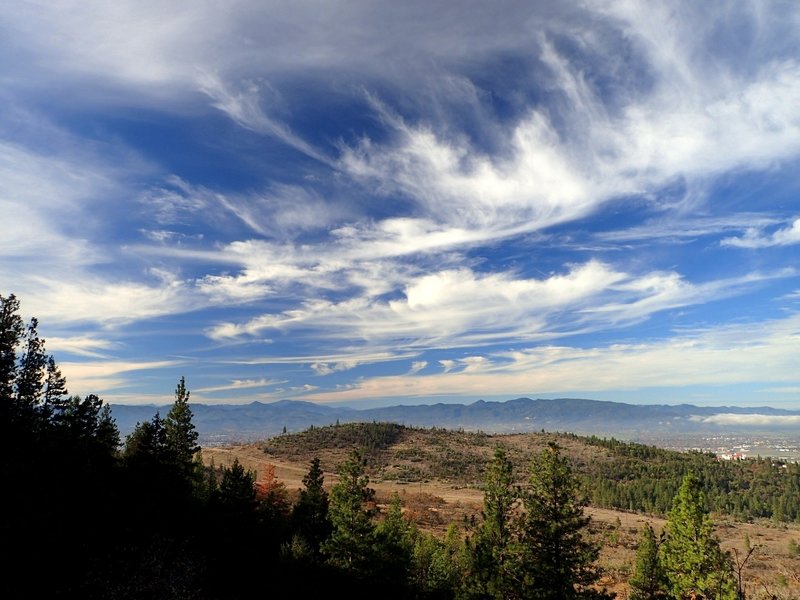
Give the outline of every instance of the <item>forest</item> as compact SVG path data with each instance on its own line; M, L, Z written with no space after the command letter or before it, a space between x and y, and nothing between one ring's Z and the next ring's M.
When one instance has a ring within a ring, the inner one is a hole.
M185 379L179 379L170 411L141 423L122 440L107 406L99 396L72 396L53 356L48 355L35 318L24 323L15 296L0 297L0 476L3 482L0 540L3 554L0 590L3 598L212 599L331 595L353 598L534 599L610 598L597 563L600 542L588 535L587 501L640 507L666 515L665 531L659 536L648 525L641 530L628 598L639 600L659 598L725 600L745 597L733 556L723 551L714 533L711 510L784 519L797 519L797 471L762 461L746 469L690 455L683 462L666 453L663 461L640 461L658 450L609 440L591 441L616 456L615 460L577 466L555 442L524 460L522 482L504 446L494 444L491 460L480 468L484 505L478 518L451 525L442 537L423 530L404 515L401 499L396 495L386 510L379 510L367 471L368 458L397 428L387 423L361 429L367 437L354 441L333 485L326 486L318 458L310 459L301 490L295 496L275 477L260 480L240 463L219 467L202 462Z

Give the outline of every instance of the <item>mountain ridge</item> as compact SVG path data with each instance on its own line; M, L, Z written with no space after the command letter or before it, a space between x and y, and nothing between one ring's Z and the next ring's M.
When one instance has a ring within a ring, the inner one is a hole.
M392 406L362 409L325 405L306 401L285 399L270 403L254 402L247 404L191 404L195 424L203 444L250 441L272 437L285 431L292 432L339 422L384 421L419 427L436 427L498 433L526 432L544 430L622 438L634 441L644 436L733 432L750 433L775 433L797 428L800 423L800 411L770 407L710 406L656 404L649 405L580 398L531 399L527 396L501 401L478 400L471 403L444 403ZM171 406L111 404L111 411L123 436L128 434L138 422L150 420L158 411L163 417Z

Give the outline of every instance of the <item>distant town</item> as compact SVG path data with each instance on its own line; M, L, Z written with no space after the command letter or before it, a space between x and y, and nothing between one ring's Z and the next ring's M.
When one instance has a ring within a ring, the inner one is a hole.
M800 462L800 433L790 436L780 436L728 434L669 436L656 436L635 440L641 443L651 444L663 448L681 451L695 451L713 453L721 460L736 460L759 457L776 459L788 462Z

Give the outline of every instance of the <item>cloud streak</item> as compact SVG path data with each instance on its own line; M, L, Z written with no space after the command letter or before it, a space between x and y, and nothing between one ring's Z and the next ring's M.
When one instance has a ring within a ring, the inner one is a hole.
M610 390L644 390L665 386L718 386L756 382L791 383L796 379L790 368L798 345L796 333L800 318L796 315L786 319L758 325L721 327L682 335L664 341L638 344L615 344L585 348L565 346L545 346L456 360L441 360L445 370L441 374L373 377L360 381L353 387L345 390L320 392L307 396L308 401L341 402L385 398L452 396L487 397L547 394L556 391L600 392Z
M722 413L704 417L693 417L693 419L700 422L726 426L745 426L790 427L800 425L800 416L784 415L748 414L726 413Z
M758 229L754 228L748 228L744 236L724 238L720 243L724 246L752 249L800 244L800 218L796 218L789 226L778 229L767 235Z
M389 300L360 297L337 303L319 300L279 314L266 314L241 324L222 322L207 332L210 338L220 340L245 336L257 336L266 331L324 331L320 338L357 339L398 348L417 349L443 348L522 340L543 340L607 326L619 327L640 321L659 311L708 302L768 278L786 276L792 272L767 276L755 274L740 278L695 285L685 281L676 273L649 273L638 277L612 269L609 265L594 261L573 266L570 271L543 279L516 278L512 273L482 274L465 269L426 274L408 282L401 297Z

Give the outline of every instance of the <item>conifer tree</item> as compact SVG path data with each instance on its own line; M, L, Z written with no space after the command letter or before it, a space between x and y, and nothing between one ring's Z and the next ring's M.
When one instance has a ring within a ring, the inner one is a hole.
M157 412L151 420L138 423L130 434L126 437L123 456L130 466L137 467L141 464L142 471L163 464L166 458L166 434L164 421Z
M199 478L201 465L198 459L199 445L197 444L198 434L192 420L193 414L189 405L190 393L185 386L185 378L181 377L175 391L175 400L164 422L166 444L175 466L183 477L190 481L196 482Z
M38 336L38 322L36 318L32 318L27 326L22 343L23 351L19 359L16 377L16 392L13 418L18 419L21 426L33 430L38 430L42 425L42 407L45 376L48 360L45 350L45 341Z
M684 478L680 489L673 502L666 526L666 537L661 547L663 563L671 596L678 600L686 600L692 598L702 598L706 600L732 600L736 598L736 590L730 557L721 550L719 541L713 532L713 525L707 511L700 481L694 473L690 472Z
M518 549L515 543L514 520L514 513L517 502L517 491L514 485L512 464L503 448L498 445L494 451L494 456L485 476L484 497L480 524L476 532L468 542L467 552L468 560L467 572L461 594L467 598L510 598L517 586L516 577Z
M0 479L4 486L0 499L0 528L6 566L16 579L4 578L0 585L7 597L67 597L78 594L90 585L88 576L103 564L111 544L106 525L108 516L114 512L118 432L108 409L97 396L91 395L84 399L67 397L66 382L52 357L46 354L44 341L38 335L38 322L34 317L26 328L18 314L19 303L13 295L0 296Z
M332 533L322 546L322 552L327 558L328 563L350 574L366 578L372 573L375 536L375 528L372 519L376 512L374 501L375 492L369 485L369 478L365 473L366 461L359 449L353 449L346 461L338 469L339 480L332 486L330 494L329 514L332 526Z
M321 544L330 535L332 527L328 516L329 506L328 494L324 487L324 477L319 458L315 457L311 462L309 470L303 478L304 487L300 491L298 499L292 509L291 522L292 528L309 550L313 559L318 560Z
M395 588L396 593L407 587L411 580L411 570L415 540L417 533L415 526L402 513L402 504L400 496L395 491L384 519L376 526L376 542L375 555L377 566L377 571L374 575L381 581Z
M659 545L654 531L649 523L645 523L641 531L637 548L634 574L629 581L630 589L629 600L661 600L666 598L666 582L659 554Z
M64 410L65 406L65 399L68 393L66 385L66 379L61 373L52 355L47 359L46 370L46 376L44 386L44 407L47 418L51 418Z
M424 597L433 598L452 598L455 592L459 591L463 574L466 570L466 552L465 545L460 536L458 526L452 522L443 538L423 531L417 531L413 553L412 571L413 585Z
M0 410L10 409L11 400L14 394L17 374L17 352L24 330L24 322L18 313L19 309L19 300L12 294L7 297L0 295ZM4 419L0 418L0 423L5 423Z
M255 473L251 470L246 470L236 457L230 467L223 468L222 479L215 493L216 500L228 513L241 516L254 514L257 504L255 484Z
M109 404L103 404L97 416L97 424L95 432L95 436L100 446L106 448L116 456L120 446L120 433L115 420L112 415Z
M551 443L532 463L528 485L522 495L524 510L522 518L520 539L523 557L518 585L520 597L547 600L567 600L581 598L608 598L613 596L596 588L600 575L595 563L599 555L599 547L582 535L591 520L582 512L585 502L578 497L577 481L573 476L568 458L563 456L558 445Z

